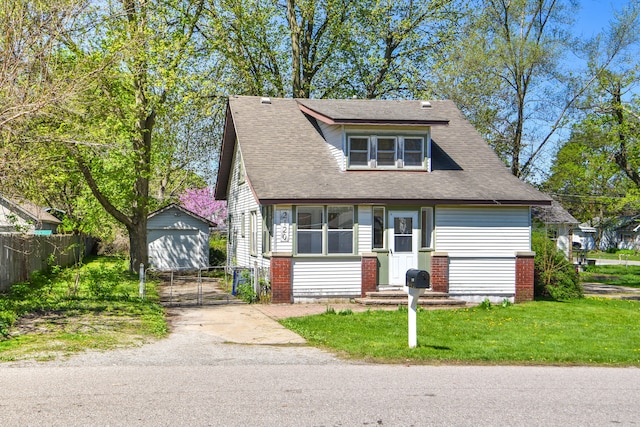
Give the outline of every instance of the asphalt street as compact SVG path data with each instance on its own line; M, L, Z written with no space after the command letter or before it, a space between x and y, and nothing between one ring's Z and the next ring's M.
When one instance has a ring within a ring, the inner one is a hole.
M104 352L88 352L65 360L0 364L0 426L369 426L373 425L402 426L631 426L640 424L640 368L373 365L340 360L330 353L306 346L298 336L282 329L276 322L250 306L212 307L174 311L174 330L168 338L136 348ZM250 324L254 327L239 328L237 324Z

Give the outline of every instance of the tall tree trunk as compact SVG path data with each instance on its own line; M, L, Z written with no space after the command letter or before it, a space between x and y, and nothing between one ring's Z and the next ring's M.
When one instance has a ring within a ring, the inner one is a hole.
M626 123L624 113L624 108L621 97L621 83L618 81L614 83L613 94L613 114L617 127L618 149L614 156L616 163L630 180L638 187L640 187L640 175L636 169L631 165L629 164L627 142L626 132L629 130L625 129Z
M296 16L295 5L295 0L287 0L287 17L291 35L292 77L292 81L293 97L304 97L302 93L301 78L301 62L300 41L301 25L298 24Z
M144 264L145 268L148 266L148 251L146 239L147 239L147 218L145 216L140 218L140 221L131 224L126 227L129 235L130 251L130 262L129 267L130 271L135 272L139 271L140 264Z

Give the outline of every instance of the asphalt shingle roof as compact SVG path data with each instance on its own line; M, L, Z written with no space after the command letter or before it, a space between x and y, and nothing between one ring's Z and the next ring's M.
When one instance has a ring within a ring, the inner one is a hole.
M289 202L296 203L345 202L378 203L382 202L416 204L430 203L513 204L529 205L549 204L552 199L514 177L451 101L430 101L432 109L420 109L420 101L354 100L305 100L271 98L269 103L262 103L260 97L233 96L229 100L216 193L216 199L226 199L231 164L236 137L242 153L248 180L257 198L264 204ZM357 118L379 120L436 120L448 122L431 127L432 145L432 171L398 170L341 170L322 135L314 118L302 112L299 104L332 118ZM351 106L353 111L348 113L345 106Z
M537 219L546 224L572 224L576 225L580 222L575 218L567 211L566 211L558 201L553 200L551 206L536 206L532 208L532 217Z

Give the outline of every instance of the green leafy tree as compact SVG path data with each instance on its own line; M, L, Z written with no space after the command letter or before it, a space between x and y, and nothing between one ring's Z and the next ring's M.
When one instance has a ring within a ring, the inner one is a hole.
M546 189L557 194L571 204L571 212L582 220L597 221L591 225L598 226L612 216L632 213L640 206L638 195L640 191L640 145L638 139L640 128L640 118L637 95L637 79L640 18L640 8L638 2L632 1L618 14L607 31L592 40L589 46L589 66L598 71L596 78L580 105L586 115L573 128L570 139L559 150L551 170L552 174L544 185Z
M336 59L343 74L334 73L333 77L324 72L316 85L322 97L354 96L367 99L397 97L415 98L424 95L428 90L427 82L434 80L435 71L440 67L441 51L448 43L454 42L458 22L463 14L463 7L461 2L451 0L415 2L402 0L382 1L365 1L355 2L347 38L342 49L336 52Z
M544 174L538 163L541 157L553 155L558 136L576 117L578 107L598 79L601 72L621 57L627 35L617 34L607 50L601 50L598 62L591 61L582 68L579 64L580 58L588 59L591 55L598 40L584 41L571 35L572 17L578 5L572 0L480 0L469 5L470 12L461 28L462 36L447 53L440 76L434 91L441 96L452 99L456 102L515 175L524 178L538 178ZM567 56L576 58L569 69L566 60Z
M230 93L284 97L291 92L287 88L290 77L290 66L288 62L286 34L287 26L279 10L277 3L271 0L223 0L215 2L211 1L206 3L200 29L211 50L218 53L219 57L216 61L216 66L222 70L223 87Z
M343 97L376 98L396 96L415 97L423 95L439 58L438 52L452 39L460 13L460 2L453 0L433 0L422 2L402 0L385 1L353 0L283 0L210 3L206 10L206 18L203 25L204 32L212 47L226 62L226 71L234 77L227 87L238 93L260 95L289 96L310 98Z
M84 21L94 23L78 36L65 38L63 44L51 55L57 59L57 66L49 71L53 78L89 74L94 77L63 101L49 105L44 114L29 121L18 139L18 152L34 154L43 170L44 153L56 153L67 171L81 174L83 188L77 192L76 205L85 208L85 214L93 210L93 202L83 203L90 191L92 201L97 201L103 210L128 232L130 247L130 268L135 271L140 263L147 264L146 223L148 214L159 202L152 196L155 188L160 197L179 192L178 187L203 182L195 177L193 167L184 153L203 154L215 133L209 120L215 99L209 96L218 80L209 72L215 72L197 29L203 6L200 0L124 0L103 2L83 17ZM182 137L195 137L186 142Z

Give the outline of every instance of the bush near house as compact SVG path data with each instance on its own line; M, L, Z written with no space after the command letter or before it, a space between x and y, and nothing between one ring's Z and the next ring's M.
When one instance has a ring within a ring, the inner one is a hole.
M209 245L210 249L209 254L209 266L222 266L226 264L227 250L227 241L225 236L219 233L212 233L209 240Z
M583 297L583 290L579 280L579 276L571 262L567 260L563 253L557 249L555 242L550 239L542 232L534 232L532 235L532 249L536 252L535 259L534 288L535 296L539 298L549 298L555 300L567 300Z

